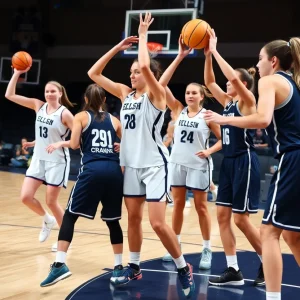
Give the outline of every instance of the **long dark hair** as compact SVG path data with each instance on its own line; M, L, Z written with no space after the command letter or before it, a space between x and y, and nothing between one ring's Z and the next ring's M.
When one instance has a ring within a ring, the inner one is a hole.
M95 118L101 121L103 121L105 117L105 114L101 113L100 110L105 111L105 93L104 89L96 84L90 84L87 88L85 92L84 97L88 100L84 102L84 105L82 110L89 110L93 112L95 116Z
M275 40L265 45L264 48L270 60L275 55L279 60L279 65L284 71L288 71L292 69L293 76L292 77L299 89L300 87L300 38L294 37L288 41L281 40Z

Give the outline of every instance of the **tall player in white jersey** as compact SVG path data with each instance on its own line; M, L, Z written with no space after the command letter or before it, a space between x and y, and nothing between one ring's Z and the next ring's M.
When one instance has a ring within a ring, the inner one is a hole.
M201 258L199 265L199 269L210 269L212 256L210 243L211 221L207 206L207 193L210 187L210 180L211 154L222 149L220 126L213 122L206 122L203 117L203 113L206 111L203 107L204 98L210 95L206 88L197 83L192 83L187 86L185 94L186 107L178 100L174 96L167 86L176 69L185 56L191 51L185 48L180 36L179 41L179 53L175 59L164 73L160 79L160 83L166 88L167 96L167 106L171 109L175 119L174 142L170 158L170 162L168 168L171 188L174 201L174 208L172 216L172 226L180 244L180 237L183 221L183 212L185 205L185 198L187 188L192 190L194 197L194 201L199 220L200 227L203 238L203 248ZM209 138L211 130L218 140L210 149L208 146ZM164 261L172 261L171 257L168 252L163 258Z
M21 198L22 202L38 215L43 217L43 222L42 229L39 235L39 241L43 242L49 237L51 230L56 223L60 226L62 222L63 215L63 211L58 202L58 197L62 186L66 187L69 173L69 166L70 160L68 148L70 143L64 139L72 128L73 120L73 116L66 106L73 106L67 96L65 89L58 82L52 81L48 82L45 87L45 95L46 103L40 100L33 98L29 98L16 94L16 84L21 73L28 72L29 68L23 71L14 70L14 73L8 85L5 96L8 99L22 106L32 109L36 112L35 131L35 143L34 152L30 166L26 173L21 192ZM47 185L46 194L46 202L53 215L49 215L38 200L34 197L37 190L43 183ZM52 250L55 251L55 244Z
M106 90L119 98L122 102L121 116L122 132L121 150L120 155L121 165L125 166L124 181L124 191L125 201L128 212L128 236L130 252L130 261L122 276L116 279L115 285L127 284L130 280L142 279L142 274L139 266L142 241L142 230L141 225L145 199L148 203L149 218L152 227L164 245L174 258L178 271L179 278L184 294L188 297L192 294L195 288L191 266L185 262L176 238L175 234L165 221L165 201L167 186L167 168L168 150L163 144L160 132L166 107L166 96L165 89L158 83L157 79L159 74L156 62L150 60L147 48L146 39L147 30L152 22L151 14L146 13L144 20L140 15L139 37L127 37L98 60L88 73L91 78ZM113 56L119 52L128 48L139 40L138 62L136 59L131 67L130 74L132 88L112 81L102 75L103 69Z

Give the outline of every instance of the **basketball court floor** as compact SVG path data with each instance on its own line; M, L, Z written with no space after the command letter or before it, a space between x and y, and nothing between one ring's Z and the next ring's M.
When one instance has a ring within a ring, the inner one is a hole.
M142 280L131 282L126 286L117 289L110 285L109 280L113 263L113 256L110 244L108 230L105 224L99 219L100 205L98 217L94 220L79 219L76 225L73 243L67 258L67 263L73 275L67 279L47 288L40 288L39 284L47 276L49 269L55 258L55 253L51 253L51 245L57 240L58 228L54 229L49 239L44 243L39 243L38 238L42 220L26 208L19 200L20 189L25 175L0 171L0 186L1 190L0 199L0 238L1 242L0 261L0 299L11 300L53 300L70 299L74 300L89 299L117 300L138 299L148 300L153 299L163 299L172 300L185 299L182 295L178 281L175 267L173 263L163 263L161 257L165 254L165 250L152 230L148 220L147 204L145 208L143 224L144 238L141 257L143 274ZM196 292L192 299L205 300L219 299L224 300L265 300L265 287L256 288L253 284L259 264L259 259L242 233L233 225L236 232L239 264L245 279L245 287L213 287L208 285L208 276L218 276L225 268L225 258L222 247L216 216L216 208L214 203L208 203L212 219L212 228L213 262L211 271L203 272L198 269L200 254L202 247L202 237L200 233L197 216L192 202L192 208L185 208L185 221L182 232L182 248L186 258L194 267L194 275L196 286ZM300 270L283 239L281 243L284 262L284 270L282 292L282 299L295 300L300 299ZM121 222L124 232L124 265L128 262L127 225L127 214L125 206ZM67 189L62 191L60 195L60 202L62 206L66 205L73 182L70 181ZM250 218L258 228L262 217L262 210ZM45 187L41 187L36 197L44 203ZM166 218L171 225L172 208L167 207Z

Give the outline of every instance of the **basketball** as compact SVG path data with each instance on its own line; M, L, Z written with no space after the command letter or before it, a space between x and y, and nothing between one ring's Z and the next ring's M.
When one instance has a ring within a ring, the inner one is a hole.
M13 68L17 69L18 70L24 70L32 65L32 57L27 52L23 51L18 51L20 52L15 53L12 58L12 64Z
M181 33L183 41L186 46L190 48L199 49L205 48L208 44L209 40L209 35L207 31L210 27L208 23L206 21L199 19L193 19L186 23L182 29Z

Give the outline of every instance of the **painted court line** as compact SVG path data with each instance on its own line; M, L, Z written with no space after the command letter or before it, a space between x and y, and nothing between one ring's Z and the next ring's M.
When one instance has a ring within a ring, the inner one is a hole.
M143 271L155 272L166 273L172 273L177 274L177 272L175 271L160 270L148 269L140 269ZM193 273L194 276L200 276L215 277L219 277L219 275L215 275L202 273ZM291 287L300 289L300 286L293 285L287 284L282 283L282 286ZM244 278L245 281L254 282L254 280Z

